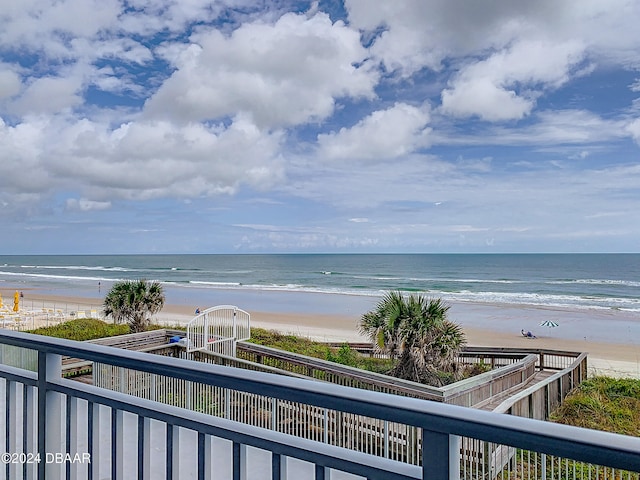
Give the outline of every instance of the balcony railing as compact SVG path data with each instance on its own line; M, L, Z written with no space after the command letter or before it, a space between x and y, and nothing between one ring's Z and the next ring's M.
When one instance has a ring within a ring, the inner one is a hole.
M426 401L285 376L206 364L3 330L0 334L0 358L11 360L9 365L0 365L0 404L4 405L4 415L0 415L0 438L5 438L6 478L17 479L102 478L125 479L188 478L277 479L334 478L407 479L458 479L461 475L461 438L469 438L506 445L505 478L521 478L521 464L530 452L546 457L577 460L595 466L599 478L619 478L620 470L640 472L640 439ZM413 441L422 444L420 465L413 465L222 418L108 390L62 378L61 355L100 363L291 402L416 427L419 434ZM557 467L535 466L534 478L566 478L567 463L558 462ZM35 361L37 372L19 368ZM495 476L498 472L483 472L474 478ZM638 478L637 474L626 473L623 478Z

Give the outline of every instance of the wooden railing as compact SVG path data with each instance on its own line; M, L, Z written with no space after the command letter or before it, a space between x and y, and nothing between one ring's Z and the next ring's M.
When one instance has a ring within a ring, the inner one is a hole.
M580 353L572 351L564 351L545 349L484 346L466 346L457 358L460 363L485 363L492 369L520 361L525 355L532 354L537 355L539 359L537 367L538 370L562 370L571 364ZM379 358L389 358L386 354L375 348L371 343L357 342L329 342L328 347L338 348L345 345L363 355Z
M478 347L468 346L463 351L461 357L469 359L474 357L480 360L493 362L502 361L508 361L508 359L516 359L524 355L533 354L538 356L537 370L562 370L573 364L576 358L581 355L581 352L554 350L547 349L529 348L495 347Z
M477 405L500 393L508 391L518 385L526 383L537 370L566 368L579 354L575 352L562 352L540 349L524 349L481 347L467 347L457 360L467 364L480 363L491 367L489 371L444 387L432 387L314 358L283 351L246 342L237 342L237 358L203 352L197 353L190 358L208 363L231 365L241 368L302 376L341 385L465 406ZM177 357L185 358L184 348L166 342L173 336L185 334L175 330L164 329L138 334L132 334L95 340L90 343ZM70 358L63 358L63 368L66 376L91 372L91 362ZM349 346L362 354L377 355L371 344L349 344Z
M562 402L569 392L587 377L587 353L582 353L575 357L571 357L572 353L568 352L557 352L546 350L538 353L547 363L547 369L551 369L550 364L557 367L567 358L574 358L573 362L566 367L544 380L540 381L521 391L510 396L495 408L494 412L541 420L548 420L551 414ZM462 438L462 451L484 452L483 456L471 469L479 470L491 478L505 478L530 476L532 472L523 472L523 465L540 465L540 470L535 469L536 477L538 473L542 479L547 478L547 463L551 472L555 466L559 475L561 468L561 462L547 459L545 455L535 456L525 459L517 449L504 446L499 442ZM516 470L520 465L521 473ZM513 466L516 471L511 473ZM596 471L596 477L600 476Z
M369 390L465 406L482 404L496 394L508 391L528 381L536 371L558 369L573 360L566 368L553 376L551 380L527 389L529 396L513 406L512 410L527 408L533 412L532 418L544 418L586 374L586 354L533 349L470 348L461 354L460 361L491 365L493 370L445 387L437 388L400 380L350 367L253 344L239 342L238 349L239 359L205 351L188 353L177 343L166 344L175 331L157 331L145 339L139 337L113 338L105 342L160 355L191 359L200 362L301 378L310 377L316 380ZM199 385L157 375L151 375L112 365L96 364L94 370L94 384L124 393L225 418L255 426L417 465L422 455L419 430L406 425L382 422L362 415L348 415L316 408L305 404L279 401L258 395ZM463 437L461 441L461 472L463 478L494 478L514 460L516 451L497 443ZM531 399L541 399L547 399L547 409L541 411Z
M121 335L90 340L84 343L107 346L128 350L141 351L166 356L178 356L178 351L173 344L167 344L170 337L177 335L184 335L184 332L166 329L160 329L147 332ZM81 375L91 374L93 362L68 356L62 357L62 371L65 378Z
M558 407L569 392L587 378L587 353L581 353L571 365L540 382L510 397L493 410L499 413L508 413L513 415L544 420L548 419L551 412Z
M237 357L256 363L273 367L331 383L369 390L377 391L437 401L442 401L442 393L436 388L383 375L319 359L246 342L237 342Z
M481 362L493 365L495 369L444 387L433 387L351 367L246 342L238 342L237 356L240 358L333 383L376 391L431 400L464 406L472 406L528 380L535 373L539 355L500 351L492 358L490 349L486 348L468 352L462 357L469 363L477 363ZM355 347L359 352L363 349Z

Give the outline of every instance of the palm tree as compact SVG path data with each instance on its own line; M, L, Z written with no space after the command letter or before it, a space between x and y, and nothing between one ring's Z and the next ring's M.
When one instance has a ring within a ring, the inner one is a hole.
M103 308L105 316L111 316L115 323L128 322L132 333L144 331L150 322L151 316L159 312L164 307L165 297L162 285L158 282L150 282L143 279L138 280L125 280L114 283L104 300Z
M359 326L361 333L369 337L378 349L397 361L389 374L404 379L441 386L446 383L446 376L456 376L455 358L466 342L462 328L447 319L448 306L440 299L428 299L421 295L412 295L405 297L400 291L391 291L384 296L375 309L363 315Z

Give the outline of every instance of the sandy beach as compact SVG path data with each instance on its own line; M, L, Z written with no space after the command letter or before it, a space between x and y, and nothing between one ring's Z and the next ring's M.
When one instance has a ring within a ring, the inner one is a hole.
M625 312L567 310L524 306L520 307L489 304L464 304L451 304L450 318L462 326L467 336L468 344L472 346L539 348L585 352L589 353L590 374L625 376L640 378L640 345L636 344L640 336L640 319L635 315ZM330 314L313 312L269 311L252 308L243 308L251 314L252 326L271 329L324 341L367 341L359 334L357 326L360 316L366 309L356 313L347 308L345 314ZM58 295L45 295L25 290L21 310L47 309L69 311L96 311L101 314L102 298ZM167 325L186 324L194 315L194 306L177 303L167 303L155 320ZM5 305L11 307L13 303L13 290L0 289ZM552 319L561 325L557 328L545 329L538 324L545 319ZM519 333L521 328L533 331L538 338L528 340ZM202 309L213 305L198 305ZM325 296L325 301L332 296Z

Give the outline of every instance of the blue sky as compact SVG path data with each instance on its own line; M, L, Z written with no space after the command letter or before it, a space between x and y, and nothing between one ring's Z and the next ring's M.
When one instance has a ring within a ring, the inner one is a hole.
M183 0L24 0L0 5L0 254L132 253L403 252L640 252L640 3L636 0L541 0L536 2L439 0L275 2Z

